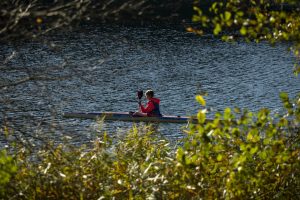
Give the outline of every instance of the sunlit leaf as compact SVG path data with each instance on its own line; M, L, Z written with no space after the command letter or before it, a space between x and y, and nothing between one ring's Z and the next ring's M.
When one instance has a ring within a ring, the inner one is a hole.
M231 13L227 11L225 13L225 20L227 21L231 19Z
M196 97L197 102L201 104L202 106L206 106L206 102L204 98L202 97L204 96L198 95Z
M224 111L224 120L230 120L231 116L231 109L230 108L226 108Z
M203 124L205 122L206 118L206 113L201 110L202 111L199 111L197 115L197 120L198 118L199 123Z
M243 35L243 36L247 34L247 30L246 27L243 26L240 30L241 35Z
M258 150L258 146L254 146L256 147L251 148L250 153L251 154L255 154Z
M219 154L218 153L217 160L217 161L221 161L223 159L223 155Z
M222 28L220 24L218 22L215 26L215 27L213 31L214 35L218 35L222 30Z

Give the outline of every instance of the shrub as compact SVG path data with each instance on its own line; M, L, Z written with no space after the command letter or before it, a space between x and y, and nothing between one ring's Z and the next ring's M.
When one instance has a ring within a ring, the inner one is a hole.
M11 178L17 170L15 163L11 156L8 156L6 151L5 150L1 150L3 151L0 151L0 194L3 195L5 191L5 187L6 187L8 182L9 182Z
M300 169L299 128L299 113L300 102L299 100L293 105L287 95L283 93L281 97L285 106L288 115L279 117L276 121L271 118L269 110L263 109L256 114L246 111L242 113L237 109L233 113L228 107L222 115L218 113L215 118L210 122L206 123L204 110L199 110L198 117L199 124L192 126L184 146L179 148L177 152L177 159L180 164L177 170L181 172L182 183L187 184L185 193L192 195L196 192L201 197L212 199L235 199L256 198L295 199L300 197L299 188ZM288 116L290 120L285 119Z
M186 132L183 143L176 148L149 127L135 126L123 137L113 141L105 132L90 146L83 145L79 148L68 142L57 145L50 142L45 145L36 153L32 154L28 149L15 147L15 153L8 163L13 160L17 163L18 169L14 175L5 180L6 188L2 193L2 198L33 199L172 199L283 199L300 199L300 157L299 138L300 100L292 102L286 94L280 94L287 112L274 118L270 116L270 110L262 109L257 114L245 111L226 109L223 114L217 113L213 120L206 119L206 113L205 109L200 110L197 116L198 124L191 125ZM206 101L198 95L197 100L204 106Z

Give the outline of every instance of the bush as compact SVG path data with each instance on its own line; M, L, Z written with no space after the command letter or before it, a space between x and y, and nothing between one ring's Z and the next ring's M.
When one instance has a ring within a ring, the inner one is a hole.
M3 195L5 191L5 186L6 188L7 184L10 180L12 176L17 170L16 166L14 162L14 161L11 156L8 156L5 150L1 150L3 151L0 151L0 194Z
M246 111L241 113L237 108L233 114L230 109L226 109L223 115L219 114L210 122L206 123L204 110L198 113L198 121L203 122L192 127L186 142L184 146L178 149L177 154L177 159L180 164L180 172L182 179L182 183L189 184L184 191L188 194L193 194L195 190L199 196L211 199L236 199L255 198L296 199L300 197L299 189L300 171L299 127L300 101L296 102L294 107L286 94L280 94L288 114L290 121L285 118L288 116L282 116L273 121L267 109L262 109L256 114ZM239 115L238 119L235 115Z
M105 133L95 141L92 146L83 146L79 148L67 142L56 146L50 142L34 154L24 148L16 150L13 159L17 162L18 170L10 179L6 189L2 194L3 199L11 197L26 199L163 199L267 199L300 199L300 157L299 138L300 100L292 103L286 94L280 94L287 111L286 115L277 116L274 120L267 109L263 109L256 114L246 111L226 109L223 114L217 114L213 120L207 120L205 109L200 110L197 116L199 123L191 126L182 144L178 148L171 145L151 128L134 126L124 137L116 141L112 139ZM205 100L200 96L196 99L205 106Z

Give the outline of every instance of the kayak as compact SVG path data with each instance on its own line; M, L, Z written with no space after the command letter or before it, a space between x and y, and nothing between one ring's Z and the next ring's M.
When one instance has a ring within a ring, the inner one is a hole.
M105 120L114 121L118 121L139 122L147 122L168 123L186 123L190 122L193 123L197 123L197 119L192 117L182 116L176 116L164 115L160 117L149 117L133 116L128 113L124 112L68 112L63 114L64 117L69 118L93 119L102 118Z

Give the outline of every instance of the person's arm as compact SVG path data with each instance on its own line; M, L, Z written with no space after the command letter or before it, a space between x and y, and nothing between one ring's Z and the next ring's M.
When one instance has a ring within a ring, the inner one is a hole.
M151 101L149 102L148 102L146 107L144 107L141 103L139 104L140 106L141 111L144 113L149 113L154 109L154 105Z

